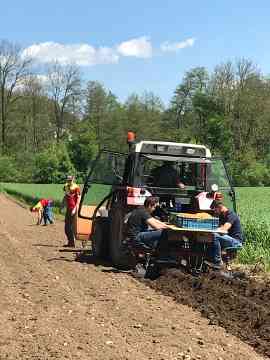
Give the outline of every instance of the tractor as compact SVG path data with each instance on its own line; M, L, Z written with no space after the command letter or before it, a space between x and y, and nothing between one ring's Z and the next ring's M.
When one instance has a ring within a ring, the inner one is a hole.
M134 134L129 131L128 136L129 151L125 153L103 150L97 156L85 180L78 212L77 239L91 241L93 255L98 258L109 258L114 266L120 268L130 268L137 264L141 255L145 259L151 255L151 251L132 248L126 237L126 225L128 217L133 209L144 204L145 199L150 195L171 200L160 204L164 219L168 222L169 206L175 207L176 202L181 204L181 212L188 214L204 212L211 214L210 204L213 199L210 195L218 191L222 193L224 204L236 211L235 192L230 180L225 164L221 158L211 156L210 150L204 145L158 141L142 141L136 142ZM213 231L200 229L189 228L178 231L171 231L169 235L170 247L177 257L179 266L185 267L186 271L202 271L206 249L213 236ZM151 176L151 170L165 162L170 162L185 185L184 189L161 186L154 186ZM206 194L206 202L200 202L201 194ZM97 199L92 198L97 194L101 194L97 206Z

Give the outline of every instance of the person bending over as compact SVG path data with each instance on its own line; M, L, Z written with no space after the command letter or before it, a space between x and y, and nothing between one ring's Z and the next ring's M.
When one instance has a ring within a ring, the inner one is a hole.
M224 205L222 201L218 200L214 200L211 205L211 209L213 209L215 214L219 217L219 227L217 231L227 232L228 233L223 235L215 232L212 245L211 245L209 253L210 261L205 261L205 263L214 268L219 269L222 265L221 250L230 247L237 249L241 249L243 242L243 235L241 227L240 220L237 214L233 211L229 209Z
M44 224L45 225L47 225L47 223L53 224L53 211L52 213L53 201L50 199L41 199L36 205L31 207L30 210L32 212L36 212L38 217L37 221L37 225L41 225L43 218Z
M127 235L135 245L142 245L151 248L151 249L156 248L164 257L168 256L168 238L166 229L170 227L162 222L156 219L151 215L157 206L159 201L156 197L151 196L146 198L145 202L143 207L136 208L130 215L127 222ZM150 226L151 230L148 230Z

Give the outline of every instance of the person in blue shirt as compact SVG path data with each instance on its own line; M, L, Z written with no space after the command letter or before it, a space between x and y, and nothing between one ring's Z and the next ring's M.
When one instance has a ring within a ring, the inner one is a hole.
M219 227L214 235L213 243L211 244L209 254L210 261L205 261L206 264L216 269L220 269L222 265L221 250L229 247L233 247L237 249L241 249L243 242L243 235L241 227L240 220L237 214L233 211L229 209L224 205L222 201L218 200L214 200L211 205L211 209L214 210L215 215L219 216ZM227 234L222 234L218 233L219 229L222 232L227 232Z

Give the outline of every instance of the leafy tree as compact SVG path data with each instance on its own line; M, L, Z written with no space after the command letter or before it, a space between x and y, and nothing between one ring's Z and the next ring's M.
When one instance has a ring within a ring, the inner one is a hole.
M64 144L58 145L54 144L36 156L36 160L35 169L33 175L34 181L38 183L59 183L64 182L67 174L75 174L75 170L73 164L71 163L69 155L65 145Z
M136 94L132 94L127 100L125 104L125 108L127 116L127 129L130 129L136 132L138 139L156 140L160 140L162 137L161 125L162 123L164 107L159 97L150 92L145 92L141 97Z
M72 138L68 143L68 149L70 156L70 158L75 167L77 172L82 176L86 176L85 175L92 160L96 157L98 150L98 144L95 136L95 132L93 130L86 121L83 121L77 125L73 133Z
M206 89L209 77L208 73L206 69L202 67L197 67L187 72L184 77L180 85L176 88L174 97L171 102L171 106L174 111L177 124L177 128L179 129L183 127L183 122L185 118L185 114L192 109L192 100L193 96L197 93L204 93Z
M0 94L1 98L0 102L1 112L1 130L2 150L2 154L5 154L7 150L7 145L8 117L10 109L15 102L19 98L21 94L18 88L20 86L22 86L29 73L30 63L31 65L31 59L26 57L27 56L22 57L21 50L19 46L5 40L1 40L0 43Z
M51 104L49 100L46 96L46 91L45 87L39 78L39 77L33 75L28 78L25 84L23 91L23 96L20 105L21 112L24 118L24 123L28 130L28 141L29 147L37 151L41 150L43 147L48 145L48 143L54 140L54 128L52 125L52 109Z
M95 139L98 145L98 149L107 148L119 151L123 150L124 146L126 149L125 139L126 141L126 133L129 128L127 118L127 114L124 107L118 102L116 96L111 92L106 90L103 85L96 81L91 81L87 84L86 97L86 103L84 120L82 121L86 122L89 129L94 132Z
M18 182L28 183L32 183L34 181L33 177L33 173L35 170L35 160L36 154L37 153L28 151L29 152L17 152L14 159L14 167L16 170L18 174L16 180Z
M1 156L0 159L0 182L10 182L19 181L19 174L16 168L16 163L14 159L14 158L7 156Z
M58 144L64 136L70 125L68 119L67 112L74 113L76 108L78 105L81 93L81 82L79 69L76 65L70 64L66 65L62 65L56 62L48 68L48 82L47 87L48 95L51 100L53 105L56 140Z
M55 140L55 128L52 123L52 118L51 105L49 100L45 95L45 90L37 77L33 75L27 79L22 90L22 95L13 106L12 110L9 115L9 127L8 148L9 152L17 155L21 153L22 151L32 153L38 152L47 147L52 142Z
M94 129L96 138L98 143L99 149L102 148L103 139L104 121L107 115L108 95L105 89L102 84L96 81L91 81L87 83L86 96L85 119L87 119L91 127Z
M252 163L249 167L245 168L242 174L242 185L246 183L247 185L254 186L268 186L270 185L270 181L269 168L267 168L265 164L261 162Z

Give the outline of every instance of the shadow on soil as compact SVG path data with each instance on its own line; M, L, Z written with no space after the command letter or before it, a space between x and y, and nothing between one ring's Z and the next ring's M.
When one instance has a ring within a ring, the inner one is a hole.
M70 259L63 256L61 256L57 258L55 257L56 258L51 258L47 260L47 262L60 261L70 262L74 262L74 259Z
M66 252L67 253L74 253L75 255L75 259L73 258L71 259L67 257L63 256L61 256L57 258L53 258L46 260L49 261L60 261L75 262L73 261L79 262L85 264L91 264L98 267L101 267L101 272L108 273L130 273L131 271L124 270L120 270L112 266L112 264L109 260L99 259L94 256L90 250L67 249L60 249L59 251L62 253Z
M130 271L116 269L109 260L97 258L92 254L91 250L80 251L76 256L75 261L81 262L82 263L93 264L93 265L102 267L101 272L108 273L130 273Z
M96 266L100 266L108 268L111 268L112 266L111 262L108 260L97 258L93 255L91 250L85 250L78 252L75 258L75 261L82 263L92 264Z
M209 320L209 326L217 325L223 327L229 333L239 338L250 345L257 353L270 356L270 309L269 305L270 291L270 278L261 278L253 276L249 276L245 279L226 279L215 273L209 274L196 279L190 275L185 274L179 270L169 270L167 274L154 281L146 281L147 285L155 290L173 298L176 302L187 305L200 312L202 316Z

